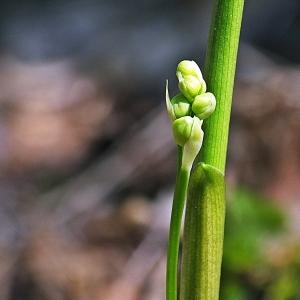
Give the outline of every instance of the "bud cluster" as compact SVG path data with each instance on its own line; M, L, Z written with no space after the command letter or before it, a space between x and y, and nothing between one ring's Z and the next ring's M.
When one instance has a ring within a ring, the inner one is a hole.
M172 124L173 133L176 144L183 147L183 163L186 159L188 165L191 165L202 145L203 137L203 132L201 127L204 119L208 118L214 111L216 106L216 100L213 94L206 91L206 85L199 67L194 61L184 60L177 65L176 75L178 79L178 86L181 93L170 99L168 89L168 83L166 87L166 102L167 108Z

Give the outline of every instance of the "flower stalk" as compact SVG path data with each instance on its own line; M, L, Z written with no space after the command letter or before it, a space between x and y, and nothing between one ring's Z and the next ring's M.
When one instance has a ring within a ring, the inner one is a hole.
M206 83L203 78L200 70L194 61L183 61L179 63L176 74L179 82L178 86L181 93L170 100L167 86L166 91L166 102L175 141L178 146L178 163L176 184L173 202L168 249L167 267L166 300L218 300L222 257L225 213L225 188L224 177L232 97L239 40L244 0L215 0L214 9L206 58L205 69ZM180 231L185 202L187 202L184 230L182 262L181 269L178 264L179 258ZM205 138L201 126L205 118L204 126ZM180 293L178 293L178 278L180 278ZM212 117L207 119L215 111Z
M178 300L178 269L180 238L182 218L187 195L188 188L191 170L195 159L201 148L204 135L202 129L203 120L211 115L215 108L215 97L210 93L206 93L206 85L199 68L194 61L181 61L178 66L176 74L179 82L178 85L181 93L170 99L168 89L168 82L166 86L166 104L172 127L173 134L175 142L178 146L178 163L176 181L171 217L168 248L166 282L166 300Z
M181 281L180 290L180 300L218 300L223 246L225 211L225 190L224 177L232 97L240 32L244 0L215 0L215 4L205 65L205 75L208 90L214 94L217 100L215 113L204 124L205 138L203 142L203 146L196 160L204 163L197 164L192 173L187 199L187 205L184 229Z

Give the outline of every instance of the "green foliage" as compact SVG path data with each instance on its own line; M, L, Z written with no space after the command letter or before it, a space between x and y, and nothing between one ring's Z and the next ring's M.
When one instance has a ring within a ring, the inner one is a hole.
M282 230L284 221L283 218L282 213L272 205L269 201L250 192L242 189L235 191L230 200L228 202L225 230L224 260L223 265L229 270L236 272L250 271L259 264L261 263L261 250L264 240L271 235L278 233Z
M221 299L226 300L251 300L251 299L248 294L247 289L234 278L228 279L227 277L226 282L226 284L223 284L223 286L221 290Z
M229 195L227 208L225 230L225 238L221 285L221 294L220 298L223 300L250 300L254 299L273 300L296 300L300 299L300 287L299 283L300 273L300 263L299 240L283 244L281 240L291 240L290 233L287 227L285 214L269 200L245 189L238 189ZM269 251L270 242L275 243L276 248L280 250L284 254L277 255Z
M300 299L300 290L299 283L300 269L296 270L296 268L289 268L279 273L279 275L270 285L267 290L266 300L288 300L286 299L293 300Z

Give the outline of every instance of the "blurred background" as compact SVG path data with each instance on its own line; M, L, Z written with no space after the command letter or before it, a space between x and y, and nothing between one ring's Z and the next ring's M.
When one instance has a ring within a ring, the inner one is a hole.
M0 2L0 300L136 300L164 300L165 252L175 174L176 154L164 105L164 81L169 78L171 95L177 93L175 74L176 64L183 59L193 59L203 66L212 1L204 0L172 1L152 0L112 1L82 0L20 1L13 0ZM239 300L258 299L269 300L300 299L300 88L300 2L295 0L246 1L233 106L227 169L227 212L221 294L221 300Z

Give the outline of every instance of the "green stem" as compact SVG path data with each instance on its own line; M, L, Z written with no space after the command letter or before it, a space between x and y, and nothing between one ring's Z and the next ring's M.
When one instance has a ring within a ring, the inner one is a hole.
M193 170L187 200L187 214L185 220L183 247L183 260L180 300L218 300L219 294L220 276L224 230L225 198L224 191L220 188L225 170L230 115L238 47L244 0L215 0L215 2L205 66L205 75L208 91L213 93L217 100L216 111L204 123L204 142L198 160L203 161L202 170L198 167Z
M205 78L207 85L207 89L214 94L217 100L217 104L215 112L204 123L204 130L205 134L204 141L201 152L201 161L216 167L224 174L225 168L229 126L233 89L240 32L243 10L244 0L216 0L215 3L208 47L206 56L205 69Z
M181 278L180 299L191 300L191 299L204 300L218 300L223 243L223 238L225 211L224 190L224 176L220 171L210 165L198 164L191 176L189 187L189 195L185 221L183 247L183 256Z
M177 282L178 278L178 266L179 254L180 238L182 218L187 192L188 185L190 174L190 170L185 169L181 166L182 148L178 146L178 164L176 180L175 191L174 193L172 210L169 234L169 239L167 257L166 289L166 300L177 300L178 286Z

